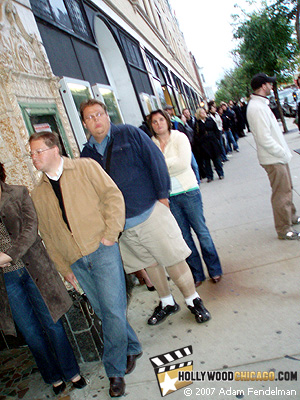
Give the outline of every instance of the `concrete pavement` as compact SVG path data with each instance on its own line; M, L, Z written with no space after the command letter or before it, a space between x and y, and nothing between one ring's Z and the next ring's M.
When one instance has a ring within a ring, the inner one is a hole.
M300 241L278 241L274 227L270 199L271 191L266 173L258 164L253 137L249 135L239 140L240 152L234 154L224 166L225 179L201 184L205 216L219 254L224 272L223 280L216 285L207 280L197 289L212 315L212 320L204 324L197 324L185 305L182 297L177 288L171 283L174 296L182 310L160 325L151 328L146 322L157 303L157 292L148 292L144 286L134 288L128 312L129 318L142 343L144 353L133 373L126 377L126 400L160 399L161 395L157 379L149 358L191 345L194 353L175 362L193 361L193 371L206 373L203 381L194 381L191 385L168 394L169 400L196 399L248 399L300 399L300 323L299 300L300 265ZM90 383L84 390L67 391L59 398L74 400L110 399L108 392L109 382L100 363L82 364L82 371L89 377ZM52 398L51 389L41 381L40 374L32 374L29 392L22 398L29 400ZM268 372L271 380L243 380L220 381L217 373L213 382L208 380L208 371L217 372L230 379L235 371L238 377L245 372ZM300 155L295 153L290 165L294 187L294 202L300 213ZM300 148L300 136L292 120L287 120L291 131L285 137L291 149ZM170 371L168 376L164 375L166 389L179 387Z

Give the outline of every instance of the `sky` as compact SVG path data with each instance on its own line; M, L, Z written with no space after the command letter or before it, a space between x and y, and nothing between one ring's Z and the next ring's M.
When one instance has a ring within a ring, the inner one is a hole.
M224 77L224 72L234 67L233 59L229 52L237 46L237 42L233 38L233 28L231 25L232 19L231 15L238 13L238 9L234 7L236 3L247 11L251 11L255 6L250 7L246 0L169 0L170 5L174 11L180 27L183 34L189 51L191 51L195 57L198 65L204 69L201 70L205 79L205 86L211 86L215 91L217 88L215 83Z

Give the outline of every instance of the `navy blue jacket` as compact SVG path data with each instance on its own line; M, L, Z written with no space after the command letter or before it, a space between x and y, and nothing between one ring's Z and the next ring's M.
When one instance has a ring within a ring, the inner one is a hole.
M86 143L81 153L81 157L88 157L97 161L106 171L118 186L122 193L125 201L126 211L126 218L134 217L141 214L152 206L157 200L169 197L170 187L170 180L168 171L163 154L160 150L143 131L131 125L115 125L111 124L111 136L103 157L99 154L93 145ZM107 161L108 150L111 145L111 158L108 166Z

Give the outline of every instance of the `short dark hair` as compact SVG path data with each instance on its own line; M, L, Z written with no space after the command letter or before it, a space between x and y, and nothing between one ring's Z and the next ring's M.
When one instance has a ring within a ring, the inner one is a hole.
M80 104L80 115L82 120L84 121L84 117L83 115L85 108L95 105L99 105L104 109L105 113L107 113L107 109L106 105L102 102L96 99L88 99Z
M6 178L6 174L5 170L4 165L3 163L0 163L0 181L5 182Z
M208 105L208 112L210 112L212 107L216 108L216 107L214 100L213 102L209 102Z
M51 148L52 147L57 146L59 149L60 155L61 153L61 145L60 143L58 134L55 132L42 131L40 132L36 132L31 135L29 139L29 144L34 141L41 139L43 140L47 147Z
M276 81L276 77L271 77L267 75L264 73L259 73L255 75L254 75L250 83L253 90L257 90L258 89L264 84L268 82L271 83L275 83Z
M159 114L163 116L166 119L168 126L169 133L171 131L172 127L172 123L169 115L166 111L159 109L151 112L148 117L148 124L151 132L156 138L156 134L152 127L152 119L154 115Z

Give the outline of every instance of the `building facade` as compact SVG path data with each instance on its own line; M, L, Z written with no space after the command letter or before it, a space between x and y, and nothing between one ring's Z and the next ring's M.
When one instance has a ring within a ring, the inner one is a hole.
M30 189L38 178L29 157L28 138L34 131L51 130L59 133L64 154L70 157L77 157L87 137L79 116L79 104L87 98L97 98L106 104L112 122L117 124L124 122L139 126L149 111L172 104L178 114L185 106L193 112L205 97L196 61L188 50L178 24L168 0L20 0L0 0L0 73L1 77L0 116L1 125L0 136L0 160L5 163L9 183L26 184Z

